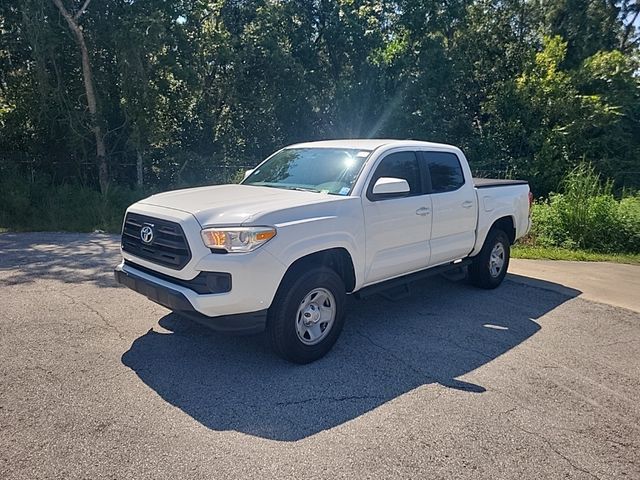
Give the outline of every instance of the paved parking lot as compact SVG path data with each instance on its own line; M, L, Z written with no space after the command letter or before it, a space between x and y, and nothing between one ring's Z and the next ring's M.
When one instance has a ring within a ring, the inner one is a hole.
M539 281L528 285L523 271L493 292L435 278L416 285L412 297L396 303L378 297L352 302L346 328L331 355L309 366L288 365L270 353L262 336L232 337L216 334L173 315L135 293L115 286L110 271L118 259L117 236L76 234L0 234L0 479L75 478L433 478L589 478L640 478L640 313L582 299L579 290Z

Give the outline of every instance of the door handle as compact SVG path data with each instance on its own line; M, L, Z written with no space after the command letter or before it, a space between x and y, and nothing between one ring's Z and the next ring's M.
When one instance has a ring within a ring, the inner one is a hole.
M418 209L417 208L416 213L417 215L424 216L428 215L431 211L432 210L428 207L422 207Z
M471 208L473 206L473 202L471 201L464 201L462 204L463 207L466 208Z

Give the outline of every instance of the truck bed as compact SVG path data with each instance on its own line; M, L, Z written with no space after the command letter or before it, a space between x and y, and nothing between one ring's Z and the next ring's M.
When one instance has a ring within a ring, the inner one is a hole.
M479 178L473 178L474 186L479 189L484 188L497 187L502 186L521 185L525 185L529 182L522 180L499 179Z

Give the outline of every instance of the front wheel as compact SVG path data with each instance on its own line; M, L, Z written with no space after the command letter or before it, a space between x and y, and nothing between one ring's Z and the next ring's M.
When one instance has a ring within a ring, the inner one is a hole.
M505 232L499 229L495 229L490 231L480 252L474 259L469 268L469 277L472 284L481 288L490 289L498 287L502 282L507 272L510 256L510 242Z
M340 276L333 270L325 267L316 267L299 274L293 272L285 278L269 311L267 331L273 350L288 361L301 364L313 362L326 354L337 340L343 326L346 295L345 285Z

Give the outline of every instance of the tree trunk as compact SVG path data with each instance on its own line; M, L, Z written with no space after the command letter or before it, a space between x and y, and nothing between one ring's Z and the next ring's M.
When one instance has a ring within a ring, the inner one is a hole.
M143 157L140 151L137 151L136 172L137 170L137 186L139 187L143 187Z
M85 2L81 10L73 17L62 3L62 0L52 0L66 21L70 29L74 35L82 56L82 62L83 82L87 99L87 105L90 116L90 127L94 135L96 144L96 158L98 170L100 189L103 194L107 192L109 185L109 176L105 142L98 116L97 108L97 104L89 55L83 32L77 21L79 17L88 6L89 1Z

